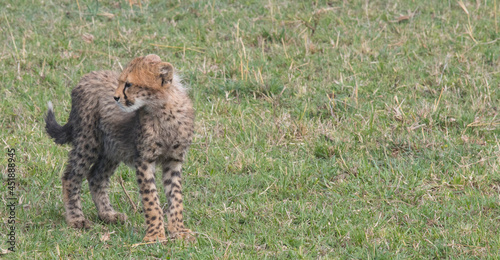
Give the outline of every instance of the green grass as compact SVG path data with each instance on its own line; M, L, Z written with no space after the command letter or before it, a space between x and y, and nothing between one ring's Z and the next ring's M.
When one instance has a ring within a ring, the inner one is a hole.
M498 259L500 250L500 90L500 1L465 1L462 8L458 1L251 1L144 1L131 7L128 1L65 1L7 1L0 2L0 61L1 123L0 138L4 154L0 158L3 182L0 186L1 205L8 204L6 148L16 148L17 161L16 251L4 255L11 259L151 258L242 259L255 258L429 259L433 258L466 259L475 258ZM185 219L188 227L199 233L195 244L173 241L165 245L132 245L141 242L145 229L143 213L134 211L119 183L120 176L135 205L141 205L133 170L122 165L113 177L111 198L116 209L127 214L130 219L123 225L106 225L99 221L85 181L83 193L84 213L96 226L88 231L69 229L64 221L60 176L70 148L55 145L45 134L43 118L48 100L53 101L58 122L66 122L70 107L70 91L83 75L93 70L121 70L133 57L155 53L176 66L190 88L196 111L196 134L184 168ZM8 211L1 207L0 248L7 249Z

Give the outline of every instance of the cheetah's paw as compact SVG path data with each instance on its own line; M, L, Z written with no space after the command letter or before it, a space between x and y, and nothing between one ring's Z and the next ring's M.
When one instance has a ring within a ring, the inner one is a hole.
M93 223L90 221L84 218L74 218L76 219L71 219L67 220L68 225L73 228L82 229L89 229L92 227Z
M188 229L182 228L184 229L179 229L174 232L170 232L170 238L173 239L181 239L189 242L193 242L196 240L195 235L190 229Z
M164 234L162 235L146 235L143 239L144 242L154 242L158 241L162 242L167 241L167 239L165 235Z
M113 211L108 211L110 212L105 212L99 213L99 218L103 221L110 224L114 224L118 223L123 224L127 220L127 216L125 214Z

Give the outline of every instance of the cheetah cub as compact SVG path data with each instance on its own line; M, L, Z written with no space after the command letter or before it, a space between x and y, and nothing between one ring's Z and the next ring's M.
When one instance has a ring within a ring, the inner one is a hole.
M192 141L194 114L191 102L171 64L161 61L160 57L151 54L144 57L134 58L121 74L109 71L97 71L85 75L71 93L72 105L68 123L62 127L56 121L51 102L45 119L47 132L57 144L72 143L73 147L69 154L69 158L62 177L63 199L68 225L75 228L90 228L91 222L84 217L80 196L82 178L87 178L91 195L101 220L108 223L125 222L126 215L116 212L111 205L108 193L109 179L121 161L135 167L147 228L144 241L166 240L162 210L155 182L155 166L162 165L162 181L168 202L166 212L167 220L167 229L171 238L195 239L192 232L183 225L183 203L181 189L181 170L186 152Z

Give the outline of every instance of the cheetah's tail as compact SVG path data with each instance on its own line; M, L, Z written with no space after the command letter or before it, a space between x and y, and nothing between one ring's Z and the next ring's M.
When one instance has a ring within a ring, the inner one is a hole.
M50 137L53 138L56 144L63 144L68 143L72 141L72 128L70 124L69 123L63 126L59 125L57 121L56 122L55 114L54 114L52 102L49 101L47 105L48 105L48 110L47 114L45 118L46 125L45 128Z

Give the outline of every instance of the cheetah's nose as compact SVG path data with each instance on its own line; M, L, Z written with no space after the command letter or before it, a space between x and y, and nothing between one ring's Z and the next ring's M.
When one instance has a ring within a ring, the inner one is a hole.
M114 96L115 101L119 101L120 97Z

